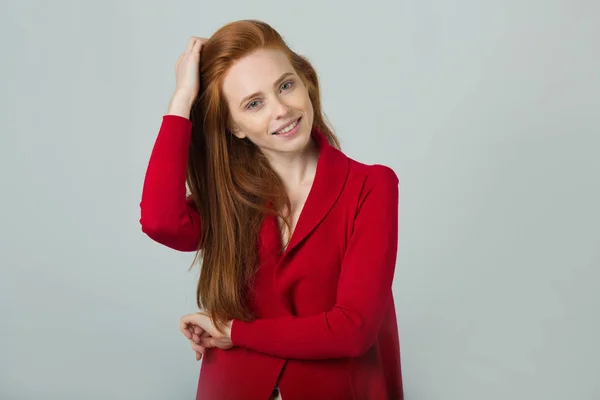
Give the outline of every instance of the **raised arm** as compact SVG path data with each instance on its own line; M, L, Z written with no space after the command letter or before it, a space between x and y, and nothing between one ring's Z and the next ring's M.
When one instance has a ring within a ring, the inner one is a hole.
M200 217L192 200L187 198L186 180L188 157L188 150L191 139L192 125L189 119L190 111L199 90L199 70L200 52L205 39L193 37L189 40L186 50L179 58L176 64L176 89L169 105L168 113L163 116L162 123L152 151L146 172L140 205L141 211L140 224L144 233L154 240L171 248L182 251L193 251L198 250L201 232L201 224Z
M142 231L157 242L179 251L194 251L198 249L201 229L200 217L192 201L186 198L186 175L188 150L191 134L191 123L188 119L174 115L165 115L151 154L145 177L140 205L141 213L140 222Z

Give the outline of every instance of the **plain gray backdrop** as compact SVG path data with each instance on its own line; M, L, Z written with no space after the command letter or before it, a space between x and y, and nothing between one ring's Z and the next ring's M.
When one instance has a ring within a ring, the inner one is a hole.
M324 108L349 156L363 162L388 164L400 177L400 241L395 289L407 400L554 399L592 400L600 398L600 211L600 2L589 0L436 1L432 0L345 2L299 1L36 1L3 1L0 21L1 61L0 354L0 399L193 399L200 365L177 326L181 315L196 311L194 299L198 268L188 271L193 255L165 249L142 234L138 221L141 190L148 158L173 90L175 62L191 36L209 36L226 22L247 18L263 19L278 29L293 49L312 60L321 78Z

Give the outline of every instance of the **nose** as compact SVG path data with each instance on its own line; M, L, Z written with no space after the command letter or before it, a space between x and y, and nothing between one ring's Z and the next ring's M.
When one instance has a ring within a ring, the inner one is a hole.
M288 116L291 110L291 109L285 102L278 98L273 102L274 112L273 110L275 118L282 118Z

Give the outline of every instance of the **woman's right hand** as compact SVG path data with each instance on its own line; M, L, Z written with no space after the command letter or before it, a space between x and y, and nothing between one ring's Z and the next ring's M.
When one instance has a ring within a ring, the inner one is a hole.
M176 93L185 94L195 100L200 88L200 79L199 75L200 71L200 54L202 47L207 40L207 38L197 37L191 37L188 42L185 52L181 54L176 63Z
M195 326L188 326L185 332L186 336L190 339L190 344L196 355L196 359L197 361L201 360L207 349L202 345L202 339L208 337L207 333L199 327Z
M176 115L187 118L189 117L192 106L198 95L200 88L200 52L207 39L199 37L191 37L187 45L185 52L181 54L177 61L175 69L176 71L176 89L171 99L168 109L167 114Z

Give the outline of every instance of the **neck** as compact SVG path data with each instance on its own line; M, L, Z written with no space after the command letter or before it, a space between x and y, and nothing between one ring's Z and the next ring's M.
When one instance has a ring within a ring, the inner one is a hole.
M311 139L308 143L306 147L302 152L286 154L270 155L269 160L271 165L274 170L281 178L287 191L312 181L315 175L319 154L319 149L317 143Z

